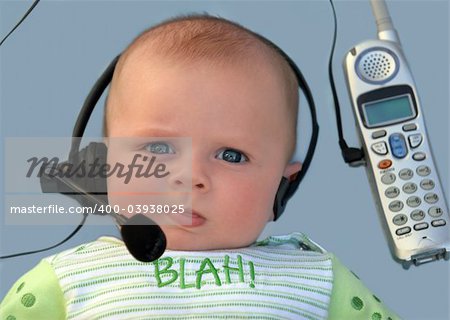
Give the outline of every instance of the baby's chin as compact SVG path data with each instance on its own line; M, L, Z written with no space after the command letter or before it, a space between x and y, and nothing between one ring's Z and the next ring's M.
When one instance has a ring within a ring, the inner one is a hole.
M230 235L231 240L225 237L221 239L212 237L206 234L173 234L179 232L171 232L166 231L167 245L166 249L174 251L200 251L219 250L234 249L246 247L254 243L254 240L250 240L245 241L245 239L241 240L231 239L237 237Z

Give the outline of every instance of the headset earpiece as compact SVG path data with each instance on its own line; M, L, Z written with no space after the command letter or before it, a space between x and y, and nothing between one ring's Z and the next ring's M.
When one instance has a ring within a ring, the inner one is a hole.
M285 177L283 176L279 185L275 198L273 209L274 213L274 217L273 221L276 221L281 215L284 211L286 207L287 201L288 199L286 195L290 185L289 180Z
M107 153L107 148L104 143L92 142L89 145L71 156L69 160L57 165L57 167L47 166L40 178L41 188L44 193L54 193L56 192L64 194L76 200L81 206L88 207L94 207L97 201L108 204L107 194L106 173L105 168ZM95 201L88 198L77 192L70 187L62 183L60 179L56 179L55 176L63 178L70 183L87 192L95 197ZM101 214L98 211L93 214Z
M86 190L99 195L107 193L106 174L105 168L107 156L107 148L105 144L96 142L91 142L88 146L82 149L77 155L77 163L84 163L85 166L91 170L94 169L91 173L94 173L91 175L85 175L81 178L82 180L80 185Z

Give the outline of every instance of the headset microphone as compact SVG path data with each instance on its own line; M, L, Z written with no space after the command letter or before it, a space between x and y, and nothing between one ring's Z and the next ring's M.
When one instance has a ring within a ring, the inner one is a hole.
M136 259L143 262L150 262L156 260L164 253L166 246L166 238L161 228L149 218L141 214L137 214L129 218L123 216L111 210L108 214L114 218L120 227L122 238L130 254ZM75 199L82 204L88 204L95 210L99 206L104 206L109 204L100 198L98 194L89 193L85 190L69 179L62 177L63 173L60 167L46 167L44 173L41 177L41 187L43 192L50 193L57 192L65 194Z
M159 258L164 252L166 248L166 238L161 228L156 223L150 224L149 221L150 219L141 214L136 214L127 220L125 224L121 226L121 232L122 238L130 254L136 259L143 262L150 262Z

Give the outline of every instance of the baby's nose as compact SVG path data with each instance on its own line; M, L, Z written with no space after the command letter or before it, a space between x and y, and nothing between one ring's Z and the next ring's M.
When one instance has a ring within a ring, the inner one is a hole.
M210 186L210 177L208 173L209 172L208 167L208 161L205 159L200 159L197 157L193 156L192 167L192 191L196 190L204 192L208 190Z
M209 188L210 183L207 171L206 165L197 159L192 161L192 164L188 165L184 164L180 167L174 167L170 169L169 179L169 183L172 187L178 191L184 191L188 192L196 190L205 191Z
M205 179L201 177L197 173L195 176L189 177L186 175L178 174L172 178L172 183L178 191L185 191L180 189L184 189L184 188L188 189L190 185L192 186L192 190L202 190L202 191L207 189L207 185ZM187 191L192 191L190 190L184 190Z

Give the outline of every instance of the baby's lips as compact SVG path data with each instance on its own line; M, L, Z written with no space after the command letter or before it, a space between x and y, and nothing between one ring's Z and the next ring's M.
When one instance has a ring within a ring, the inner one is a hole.
M205 217L200 214L200 213L196 211L191 209L192 208L185 208L183 213L181 213L182 215L194 218L200 218L205 219Z
M188 208L182 213L177 213L173 215L172 216L174 220L176 223L186 227L197 227L203 225L206 220L200 213L196 211L189 208Z

